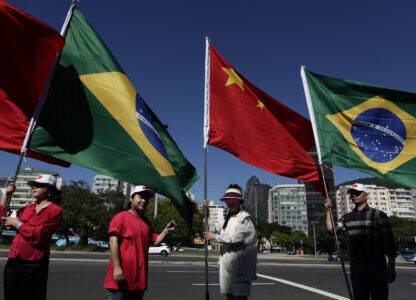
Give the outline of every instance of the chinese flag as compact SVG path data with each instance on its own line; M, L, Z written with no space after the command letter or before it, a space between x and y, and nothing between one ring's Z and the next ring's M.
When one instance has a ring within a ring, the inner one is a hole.
M52 28L26 13L5 2L0 0L0 39L1 43L0 54L0 149L12 153L19 154L32 116L48 75L49 70L57 54L63 47L65 43L64 39ZM27 156L52 163L69 166L69 164L51 157L28 150Z
M222 149L232 154L241 160L275 174L285 176L312 183L317 191L322 191L317 165L307 152L314 144L312 127L310 121L277 101L256 87L235 70L213 47L209 44L210 64L209 107L209 119L208 144Z

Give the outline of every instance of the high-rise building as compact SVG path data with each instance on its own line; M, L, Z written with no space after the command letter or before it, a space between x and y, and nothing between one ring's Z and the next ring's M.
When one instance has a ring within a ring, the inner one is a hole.
M368 191L369 196L368 201L369 206L381 210L389 216L395 216L412 220L416 220L415 208L411 192L412 191L401 188L393 189L382 186L372 185L365 185ZM337 218L339 219L344 215L352 210L355 207L346 191L352 186L348 185L343 185L338 188L336 192L337 214Z
M16 181L16 190L13 194L10 204L10 210L18 210L23 207L34 202L35 201L32 196L31 191L31 187L27 185L27 181L36 179L39 175L44 174L49 174L55 177L57 182L56 186L59 190L65 184L64 179L60 178L58 173L53 171L35 169L31 168L26 168L23 170L19 170L19 172Z
M212 231L216 230L218 231L220 230L220 226L224 223L224 219L226 211L225 207L221 205L216 205L215 206L214 201L209 201L209 213L208 222L209 230Z
M9 177L11 176L7 177L0 177L0 188L6 188L9 184L13 182L13 177Z
M324 197L321 192L316 191L313 186L313 185L307 182L299 181L299 183L304 183L306 191L306 198L308 221L308 225L312 226L311 223L320 220L325 220L326 212L324 208ZM333 172L331 164L324 164L323 168L325 180L327 185L328 195L332 200L334 197L334 179ZM315 162L318 162L318 157L315 146L308 152Z
M267 222L268 217L267 206L268 197L270 185L266 184L261 184L256 176L253 175L247 182L245 191L244 196L244 207L247 212L254 218L258 220Z
M127 183L117 179L111 177L106 175L95 175L93 183L92 192L97 193L109 191L119 191L121 192L128 197L129 197L131 189L131 185Z
M304 231L308 235L308 222L306 198L305 184L279 184L274 186L269 190L268 205L268 222L271 223L279 223L278 224L290 227L294 230Z

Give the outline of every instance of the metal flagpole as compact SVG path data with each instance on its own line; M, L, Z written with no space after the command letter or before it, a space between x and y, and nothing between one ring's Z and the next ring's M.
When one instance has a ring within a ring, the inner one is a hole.
M206 38L206 45L205 68L205 76L204 99L204 127L203 131L204 137L204 200L208 201L207 200L207 147L209 128L209 103L210 67L209 42L208 35ZM205 300L209 300L209 294L208 271L208 242L206 239L204 244L205 252ZM204 231L209 233L208 214L208 207L204 207Z
M46 101L47 96L49 89L56 67L58 61L61 55L61 51L56 56L50 69L45 84L43 88L42 93L37 103L32 117L27 131L25 139L22 146L20 155L18 163L14 174L13 183L16 182L19 170L20 169L23 157L26 153L28 143L31 137L41 112ZM68 12L63 26L61 30L61 36L65 37L68 25L71 18L73 9L75 6L75 0L72 0L72 2ZM6 217L8 213L8 210L12 196L13 195L9 195L7 199L6 205L4 209L3 217ZM4 220L2 219L0 226L0 237L1 237L4 225Z
M321 157L320 146L317 132L316 123L314 112L307 80L306 75L304 71L305 68L302 64L301 69L301 76L305 94L305 96L312 125L315 142L317 152L318 156L318 162L319 164L325 191L325 195L326 199L329 199L328 191L324 174L323 170ZM350 298L352 300L354 299L349 282L341 252L340 250L338 238L333 217L331 209L330 214L331 225L333 229L336 242L337 251L340 253L340 260L345 280Z

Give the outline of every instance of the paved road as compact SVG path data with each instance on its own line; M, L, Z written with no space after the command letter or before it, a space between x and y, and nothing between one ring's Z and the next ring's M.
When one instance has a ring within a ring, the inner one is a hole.
M327 299L348 299L348 294L339 263L323 261L317 261L289 256L259 255L258 268L258 280L253 283L251 299L260 299L264 300L275 299L306 299L310 300ZM109 254L61 253L52 253L51 257L48 290L48 299L77 299L81 300L106 299L105 291L102 287L104 277L108 264ZM171 299L186 300L205 299L204 257L187 256L170 256L166 258L152 255L150 259L149 282L149 289L146 293L145 299ZM390 286L390 299L411 300L416 299L416 265L408 263L397 263L398 280ZM209 287L210 299L226 299L219 294L218 277L218 270L216 257L209 257ZM4 268L6 252L1 251L0 256L0 270ZM0 282L2 282L2 276L0 272Z

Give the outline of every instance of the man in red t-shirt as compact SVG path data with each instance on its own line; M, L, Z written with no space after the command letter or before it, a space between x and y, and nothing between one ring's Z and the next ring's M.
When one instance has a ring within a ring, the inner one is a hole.
M133 188L130 195L131 208L114 216L110 224L108 232L111 257L110 262L103 286L108 290L108 300L121 299L143 299L144 292L147 288L148 260L148 250L150 244L159 245L171 231L175 230L177 225L174 220L170 221L160 234L155 233L149 221L144 214L149 202L150 198L154 197L154 192L144 186L140 185Z

